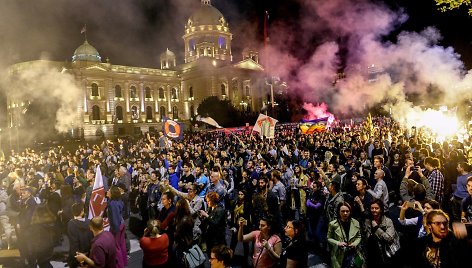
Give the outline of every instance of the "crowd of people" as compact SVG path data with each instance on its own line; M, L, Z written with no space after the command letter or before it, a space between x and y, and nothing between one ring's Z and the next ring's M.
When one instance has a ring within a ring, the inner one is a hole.
M171 140L161 133L154 136L148 133L139 138L122 138L104 141L96 145L83 145L71 152L59 146L43 152L29 149L22 152L12 152L0 165L0 227L3 248L17 247L20 251L22 264L26 267L50 267L54 248L65 236L70 240L69 267L126 267L130 245L126 229L139 237L143 254L142 267L193 267L204 264L193 253L205 252L211 267L230 267L238 259L242 267L308 267L310 254L318 255L329 267L467 267L467 254L471 248L472 201L471 138L459 140L455 138L439 143L421 130L403 128L388 118L374 118L372 130L368 131L360 124L308 135L301 134L293 124L278 126L273 139L264 139L245 130L228 133L221 131L188 133L183 140ZM89 220L91 196L98 168L103 177L107 207L102 215ZM235 258L234 250L242 242L242 258Z

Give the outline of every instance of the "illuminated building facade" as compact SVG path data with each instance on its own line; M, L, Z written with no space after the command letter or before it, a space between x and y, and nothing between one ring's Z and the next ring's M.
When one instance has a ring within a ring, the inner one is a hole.
M206 97L213 96L230 100L235 107L249 111L258 111L268 101L264 70L260 64L258 52L250 49L243 50L242 60L234 63L231 47L232 35L228 24L221 12L211 5L210 0L203 0L200 8L193 13L186 23L183 36L184 46L184 63L179 64L174 53L168 49L160 55L158 68L146 68L111 64L108 60L103 61L98 51L87 40L75 50L71 62L49 62L50 64L73 75L83 91L82 100L78 101L78 120L77 127L80 136L91 137L97 135L111 136L129 134L161 128L161 121L164 116L182 121L188 120L196 114L198 106ZM37 62L27 62L14 65L11 68L18 72Z

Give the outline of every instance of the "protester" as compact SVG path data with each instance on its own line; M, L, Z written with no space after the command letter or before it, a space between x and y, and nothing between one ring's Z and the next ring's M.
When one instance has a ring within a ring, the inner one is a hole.
M90 267L94 267L115 268L117 263L116 255L115 240L113 234L109 232L104 230L103 225L103 221L102 217L98 216L91 219L89 225L90 229L95 237L92 240L91 249L88 257L85 253L77 252L75 257L78 262L82 265L86 265Z
M168 257L169 240L167 234L163 233L161 236L159 228L159 222L156 220L149 220L146 228L144 231L144 236L140 240L140 246L143 251L143 255L142 268L163 268L167 267Z

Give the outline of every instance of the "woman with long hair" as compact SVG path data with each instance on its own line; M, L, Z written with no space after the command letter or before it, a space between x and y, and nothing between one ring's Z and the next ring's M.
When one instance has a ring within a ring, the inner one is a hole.
M308 255L308 250L306 240L306 233L305 226L302 221L296 220L291 221L289 220L284 228L284 232L288 239L288 243L283 249L280 258L280 267L287 268L302 268L307 267Z
M370 217L365 222L364 230L366 242L366 257L368 267L391 267L392 263L392 258L391 254L388 254L386 248L387 247L397 242L398 235L394 227L392 220L384 215L384 203L380 200L377 199L372 201L370 208Z
M178 268L179 267L185 264L182 262L183 252L187 250L192 246L193 242L193 233L194 221L191 215L189 205L187 200L183 199L179 199L176 203L176 208L174 220L175 231L174 234L174 243L173 247L177 258L177 263Z
M331 249L331 264L333 268L350 267L356 267L354 264L356 255L359 253L359 247L361 240L361 230L359 222L352 218L352 210L350 204L344 201L338 205L337 212L338 217L329 223L328 234L328 243Z
M243 232L244 226L247 225L247 221L243 218L240 218L239 223L238 240L246 243L249 242L254 242L254 251L252 261L254 268L265 268L276 267L282 252L282 245L280 237L275 233L272 218L267 216L263 216L260 220L259 225L259 230L256 230L244 235Z
M237 237L239 225L239 220L241 217L246 219L250 219L251 211L251 202L246 198L247 192L243 190L239 190L237 199L231 205L231 219L230 223L231 231L231 238L230 247L234 252L238 241ZM247 260L249 252L249 246L247 243L243 243L243 248L244 260L243 267L247 267ZM248 232L250 224L244 226L244 232Z
M147 227L144 231L144 236L140 240L140 246L143 251L143 257L142 268L162 268L167 267L168 259L168 254L169 240L167 234L163 233L162 235L160 234L159 223L157 220L148 220Z

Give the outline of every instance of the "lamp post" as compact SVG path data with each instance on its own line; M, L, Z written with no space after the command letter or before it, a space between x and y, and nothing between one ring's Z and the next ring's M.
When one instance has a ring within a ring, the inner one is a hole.
M271 116L274 117L275 111L275 105L276 105L275 101L274 92L274 88L275 86L279 86L279 84L284 85L286 84L284 83L286 82L280 83L280 78L277 76L271 76L270 79L266 79L265 83L270 87L270 92Z

